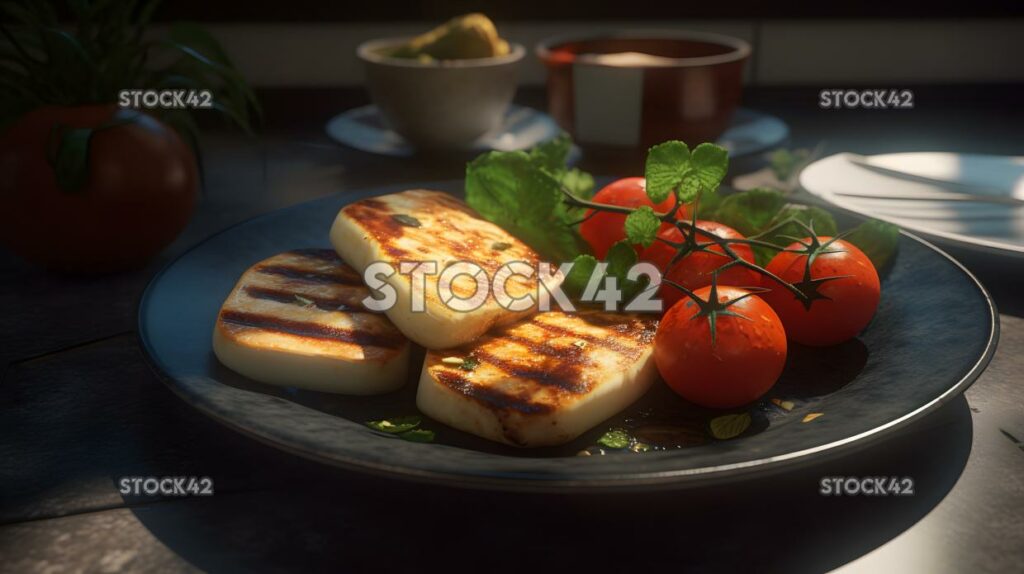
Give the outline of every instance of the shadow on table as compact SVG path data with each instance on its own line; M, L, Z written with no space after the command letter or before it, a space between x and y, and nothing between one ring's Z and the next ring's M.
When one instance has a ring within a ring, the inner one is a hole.
M916 523L941 501L957 481L968 459L972 442L972 420L966 400L961 396L892 438L840 457L731 483L691 490L637 493L540 495L459 490L362 476L314 465L269 490L230 493L132 508L138 520L166 546L197 567L207 571L386 571L443 567L447 570L530 571L594 566L635 570L658 565L694 570L828 571L876 548ZM916 490L912 496L823 496L819 492L822 477L910 477Z

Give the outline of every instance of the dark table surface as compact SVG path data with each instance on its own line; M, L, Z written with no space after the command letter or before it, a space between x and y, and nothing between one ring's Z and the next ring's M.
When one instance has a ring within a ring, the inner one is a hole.
M68 278L35 269L0 250L0 572L219 571L387 571L438 566L454 570L544 570L593 564L612 571L658 565L697 570L821 571L840 567L862 571L1019 572L1024 558L1024 265L954 251L989 287L1001 311L1002 337L992 364L966 394L893 437L849 455L732 484L693 491L619 495L535 495L457 490L364 476L303 460L250 440L205 418L175 397L147 368L135 335L136 303L150 276L180 253L220 229L258 214L317 197L377 185L461 177L462 160L380 158L334 145L323 135L322 124L337 111L365 102L358 90L280 90L263 94L268 116L264 134L254 140L215 129L204 143L205 195L187 230L145 270L102 277ZM1024 88L1014 86L920 88L914 111L827 111L817 109L815 90L786 89L749 91L744 104L779 115L792 125L792 145L865 153L937 150L1021 155L1024 112L1018 105ZM131 476L209 476L216 486L212 498L121 497L116 480ZM915 480L916 494L906 497L822 497L817 486L823 476L908 476ZM521 102L542 108L541 92L527 89L520 92ZM610 172L584 158L583 166L601 175Z

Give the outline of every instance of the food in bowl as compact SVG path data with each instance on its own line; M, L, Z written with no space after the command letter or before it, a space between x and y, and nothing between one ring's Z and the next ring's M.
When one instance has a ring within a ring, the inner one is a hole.
M420 150L466 150L480 137L499 126L515 93L518 80L518 67L525 54L523 46L502 41L494 29L469 15L455 23L451 22L442 27L442 34L432 32L417 38L391 38L368 41L359 46L357 53L364 65L367 87L373 102L380 110L387 126Z
M508 55L510 51L509 43L500 37L494 24L487 16L479 13L473 13L456 17L436 28L412 39L400 46L388 49L385 54L391 57L417 59L422 61L484 58Z
M582 144L618 148L646 148L664 140L714 141L727 127L740 100L744 65L751 52L749 44L741 39L712 34L671 31L641 31L572 39L566 38L544 41L537 48L537 54L546 67L549 111L556 121Z

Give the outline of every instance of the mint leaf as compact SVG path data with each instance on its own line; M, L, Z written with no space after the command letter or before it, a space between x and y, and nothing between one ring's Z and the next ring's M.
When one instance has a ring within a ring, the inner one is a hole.
M398 417L366 422L365 424L372 429L391 434L397 434L409 431L417 427L421 422L421 417L417 415Z
M791 151L781 147L770 155L770 166L776 178L781 182L787 181L793 174L799 165L807 160L810 154L809 150L805 149L799 149Z
M755 235L766 228L786 202L784 194L777 190L766 188L757 188L724 197L715 214L715 219L719 222L734 228L745 236Z
M617 278L619 285L623 285L626 280L627 274L630 268L637 263L638 257L636 251L628 241L623 240L616 243L609 249L606 255L605 262L608 263L607 274Z
M651 207L646 205L640 207L635 211L627 216L625 222L625 230L628 241L632 244L639 244L647 248L654 241L657 233L661 226L661 222Z
M646 282L642 283L640 281L628 279L628 272L639 261L635 248L626 240L618 242L611 247L606 255L605 261L608 265L607 270L607 275L617 278L617 284L622 295L622 302L630 300L646 286Z
M876 269L881 270L890 262L897 251L899 240L899 228L892 224L878 220L868 220L857 227L844 239L860 249L869 257Z
M465 188L467 203L483 217L508 231L529 245L548 261L566 261L588 251L588 247L571 224L578 216L580 210L567 208L562 200L561 182L541 165L549 160L542 153L536 156L520 151L510 152L488 152L476 158L467 165Z
M466 185L467 202L482 215L493 221L498 218L514 223L519 220L527 220L548 215L562 199L558 181L535 166L528 154L521 151L510 152L488 152L471 161L467 168Z
M401 439L412 442L424 443L428 443L433 441L435 437L435 431L423 429L416 429L401 433L398 435Z
M728 153L723 147L710 143L702 143L693 150L689 159L689 171L684 178L679 190L682 202L692 202L702 191L709 195L715 192L727 173L728 167Z
M595 182L593 178L589 173L574 168L569 170L565 170L560 177L560 183L574 195L582 199L587 199L591 198L594 192Z
M597 441L598 444L612 449L622 449L626 448L630 445L631 439L630 435L625 430L619 429L614 429L603 434Z
M647 155L645 165L646 190L649 198L656 204L660 203L669 197L672 190L682 183L690 167L690 151L682 141L671 140L650 148Z
M576 257L573 262L573 266L567 275L562 286L567 294L577 297L582 294L588 283L598 263L597 259L591 255L585 254Z
M701 197L697 207L697 219L706 220L716 220L715 215L721 203L723 196L718 193L709 194L705 193Z
M752 421L750 414L746 413L725 415L715 418L710 421L710 427L711 433L716 439L725 440L733 438L740 435L748 429Z
M830 213L818 207L796 204L787 204L780 209L769 223L765 225L765 229L773 227L782 223L787 220L794 220L802 222L812 227L817 235L835 236L838 232L837 224ZM782 247L787 246L793 242L792 237L804 237L808 235L806 230L796 222L792 222L783 226L760 239ZM766 265L779 251L765 247L753 246L758 265Z
M558 171L565 170L566 162L572 146L572 140L564 131L560 135L553 139L542 143L529 150L530 159L537 165L551 171Z

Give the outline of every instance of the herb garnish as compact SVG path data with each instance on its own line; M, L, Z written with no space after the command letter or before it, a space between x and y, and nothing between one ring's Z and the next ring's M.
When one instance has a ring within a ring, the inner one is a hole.
M303 306L308 307L314 306L315 302L308 298L294 293L294 297L297 302Z
M404 226L417 228L422 226L422 223L416 218L412 216L405 214L393 214L392 217L393 220Z
M386 433L411 442L433 442L435 435L434 431L418 428L421 423L421 417L417 415L412 415L408 416L366 422L365 425L374 430Z
M467 165L465 187L467 203L485 218L505 229L529 245L548 261L570 261L579 254L588 252L589 248L572 224L582 217L582 209L567 205L562 199L563 187L579 197L590 197L594 184L592 176L576 169L567 169L566 164L572 143L567 135L563 134L528 151L493 151L481 155Z
M491 246L491 250L502 251L506 250L512 247L512 243L502 242L494 242Z
M417 415L406 416L367 422L365 424L372 429L391 434L397 434L406 432L416 428L421 424L421 417Z
M608 431L597 440L597 444L614 449L623 449L629 447L632 440L628 432L622 429L615 429Z
M713 436L720 440L727 440L738 436L742 434L748 429L751 424L751 417L749 413L744 412L739 414L732 414L720 416L715 418L710 421L710 429Z
M457 367L465 371L473 371L480 363L480 361L474 357L470 356L464 357L456 357L445 357L440 361L444 364Z
M434 431L423 429L416 429L399 434L399 438L412 442L418 442L423 443L432 442L435 437Z

